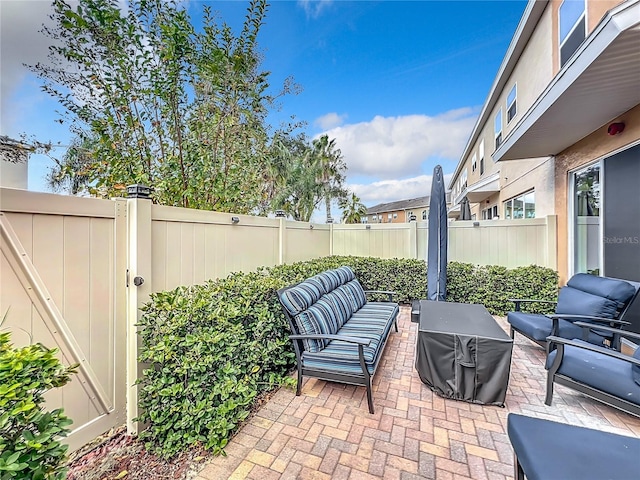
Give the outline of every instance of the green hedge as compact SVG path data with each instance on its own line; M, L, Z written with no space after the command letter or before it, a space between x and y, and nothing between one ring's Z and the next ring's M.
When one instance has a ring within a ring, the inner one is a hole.
M59 442L69 431L68 426L73 422L65 416L62 409L48 411L45 407L44 395L48 390L65 385L76 371L77 365L64 367L56 357L57 350L47 348L40 344L35 344L17 348L10 343L10 332L0 333L0 479L5 480L13 479L36 480L61 480L65 478L67 469L65 465L68 446Z
M421 260L330 256L314 260L261 269L257 272L233 274L226 278L191 287L180 287L172 291L153 294L144 309L140 324L142 341L140 361L147 365L140 380L140 420L150 426L140 434L150 450L168 457L199 442L215 453L222 453L230 435L248 415L259 395L280 385L295 382L287 375L296 364L292 344L288 339L289 329L277 299L276 289L299 282L324 270L350 265L365 289L397 291L397 301L403 302L426 297L426 264ZM551 270L533 266L510 270L494 266L482 267L452 262L448 266L448 301L484 303L492 314L504 315L512 306L507 298L533 297L553 300L557 292L557 274Z

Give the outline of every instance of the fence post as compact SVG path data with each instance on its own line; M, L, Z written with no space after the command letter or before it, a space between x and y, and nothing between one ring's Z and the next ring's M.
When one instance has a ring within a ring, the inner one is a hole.
M547 257L546 266L553 269L557 271L558 270L557 257L557 247L558 243L557 238L557 215L549 215L546 217L547 235Z
M279 236L278 243L279 241L278 260L278 264L281 265L285 263L285 259L286 245L285 246L286 238L286 218L279 217Z
M409 222L409 258L416 259L418 258L417 241L417 221L414 220Z
M133 185L128 187L127 213L127 270L125 279L127 290L127 433L136 435L142 425L132 420L138 416L138 386L135 381L142 376L143 367L138 361L139 348L141 344L137 324L141 314L140 307L147 301L152 290L152 260L151 211L152 203L149 197L150 188L142 185Z
M334 225L335 224L331 223L329 225L330 229L329 233L329 255L333 255L334 249Z

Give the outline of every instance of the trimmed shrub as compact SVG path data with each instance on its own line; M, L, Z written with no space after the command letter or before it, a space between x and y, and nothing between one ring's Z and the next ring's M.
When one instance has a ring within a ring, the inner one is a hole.
M57 350L47 348L40 344L36 344L16 349L10 342L10 333L0 333L0 476L1 480L18 479L38 480L43 479L65 479L67 470L65 463L68 446L59 442L69 431L68 426L73 422L65 416L62 409L48 411L43 408L45 393L52 388L60 387L68 383L77 366L64 367L56 357Z
M397 302L405 302L426 297L426 264L422 260L331 256L293 264L262 268L257 272L232 274L227 278L153 294L149 303L145 305L140 323L142 342L140 361L147 365L139 382L141 416L137 419L149 425L141 435L150 451L169 457L194 444L201 444L215 453L222 453L231 434L250 413L259 395L280 385L293 385L296 381L287 375L295 366L294 348L288 339L289 329L277 298L276 290L299 282L323 271L345 265L351 266L365 290L395 290ZM551 270L533 266L510 270L494 266L483 267L452 262L448 266L448 301L483 303L491 313L503 315L514 306L507 299L533 295L542 299L554 299L557 291L557 274Z

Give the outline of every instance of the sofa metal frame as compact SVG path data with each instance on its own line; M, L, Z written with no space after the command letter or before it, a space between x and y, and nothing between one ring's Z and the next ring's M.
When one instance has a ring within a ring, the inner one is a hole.
M296 396L301 396L302 376L306 376L324 380L366 387L368 405L370 414L374 414L374 407L372 395L372 379L376 371L389 335L381 340L380 353L373 366L372 373L369 373L364 357L364 346L368 346L372 340L350 336L331 334L300 334L295 321L284 306L282 308L292 333L289 337L293 342L297 363L297 383ZM302 367L302 354L304 350L303 340L322 339L343 341L357 346L360 365L362 369L362 374L340 373L319 369ZM365 290L365 295L383 295L387 297L389 302L393 301L394 292L373 290ZM282 306L282 294L296 285L292 285L276 291ZM398 332L397 315L393 320L396 332Z

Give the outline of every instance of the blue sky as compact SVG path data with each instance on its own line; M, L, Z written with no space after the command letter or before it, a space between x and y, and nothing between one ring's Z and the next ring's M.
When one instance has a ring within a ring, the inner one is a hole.
M271 72L270 80L275 89L290 75L304 88L299 95L285 97L281 103L281 111L272 113L270 120L276 124L292 115L307 122L306 132L312 137L324 133L336 139L348 165L347 184L368 205L428 194L433 166L441 163L446 179L453 172L524 9L527 1L335 1L273 1L258 41L264 56L263 68ZM37 32L49 13L50 2L38 0L0 0L2 115L0 119L0 134L16 137L21 133L37 136L38 140L68 143L70 136L66 128L54 122L59 105L39 90L39 81L21 65L46 59L47 38ZM248 4L244 1L209 2L190 1L186 4L196 22L204 4L209 4L231 26L241 26ZM33 156L29 168L29 189L47 191L43 178L51 161L45 157Z

